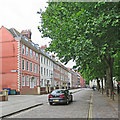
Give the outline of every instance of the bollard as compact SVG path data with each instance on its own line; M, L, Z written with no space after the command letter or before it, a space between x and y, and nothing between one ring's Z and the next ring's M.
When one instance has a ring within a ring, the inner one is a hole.
M40 94L41 93L40 88L40 87L41 86L37 87L37 94Z
M5 95L5 101L8 101L8 91L10 90L3 90L3 95Z

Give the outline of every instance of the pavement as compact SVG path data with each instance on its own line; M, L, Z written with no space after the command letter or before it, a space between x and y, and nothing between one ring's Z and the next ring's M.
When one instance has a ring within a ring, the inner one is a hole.
M115 100L114 101L108 97L104 94L101 93L97 91L93 91L92 98L91 97L92 101L92 118L108 118L106 119L114 118L118 119L119 118L119 114L118 110L119 112L118 101L118 96L115 96Z
M42 105L47 102L48 102L47 99L47 95L49 94L45 94L41 95L9 95L8 97L8 101L6 101L0 102L0 118L3 118L19 112L22 111L29 109L33 107ZM118 100L116 96L114 101L109 98L105 95L103 95L100 93L96 91L92 91L91 89L91 98L89 112L89 118L118 118L118 111L119 113L118 104ZM79 88L81 89L74 89L69 91L75 93L80 91L85 89L83 88L84 89Z

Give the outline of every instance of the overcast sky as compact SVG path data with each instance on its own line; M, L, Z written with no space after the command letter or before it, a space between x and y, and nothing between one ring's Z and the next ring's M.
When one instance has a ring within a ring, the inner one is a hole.
M41 35L37 28L38 24L39 26L40 19L40 15L36 12L40 10L41 7L44 11L45 9L45 5L47 8L47 4L46 1L48 0L0 0L0 18L2 18L2 20L0 20L0 28L2 25L8 28L14 28L20 32L23 30L27 29L31 29L32 33L32 41L39 44L40 46L43 45L48 44L49 39L41 38Z
M40 25L40 15L36 12L40 10L40 8L44 11L45 11L45 7L47 7L47 0L0 0L0 27L3 26L9 29L10 28L14 28L20 32L21 32L22 30L31 29L32 34L32 38L31 38L34 43L39 44L39 46L47 44L47 46L49 41L50 43L50 39L48 38L41 38L41 35L37 28L38 25ZM73 63L71 62L66 66L71 67Z

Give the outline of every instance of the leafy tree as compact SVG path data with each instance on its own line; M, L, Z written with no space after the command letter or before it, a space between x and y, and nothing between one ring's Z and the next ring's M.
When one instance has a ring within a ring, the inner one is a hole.
M50 2L46 10L46 11L41 13L42 19L42 25L38 27L39 31L43 33L43 37L49 37L53 40L52 41L49 48L47 50L57 53L57 56L62 60L60 61L68 63L67 62L72 59L76 62L77 67L81 68L83 72L83 73L88 74L85 76L91 76L87 79L91 79L97 77L102 77L103 75L103 71L106 71L107 79L107 90L108 88L112 90L113 90L113 84L112 80L113 74L113 69L114 59L117 59L118 54L117 53L120 49L120 41L118 38L119 22L120 16L119 5L120 3L106 3L102 2L96 3L72 2L73 3L67 2L66 3L62 2L57 3L52 2L51 4ZM99 68L102 67L100 73L98 68ZM115 62L117 67L118 63L116 62ZM104 63L105 67L103 65Z

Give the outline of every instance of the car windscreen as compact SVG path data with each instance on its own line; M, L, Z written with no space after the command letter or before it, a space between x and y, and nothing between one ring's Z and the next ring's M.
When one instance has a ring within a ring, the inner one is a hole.
M51 94L58 94L65 93L65 91L63 90L54 90L56 91L52 91Z

